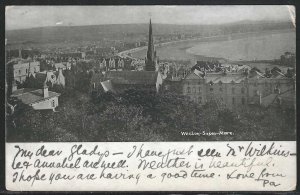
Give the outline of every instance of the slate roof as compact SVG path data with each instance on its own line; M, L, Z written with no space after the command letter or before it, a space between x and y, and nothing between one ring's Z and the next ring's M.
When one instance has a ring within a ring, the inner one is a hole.
M158 72L154 71L110 71L105 74L105 78L108 80L111 80L113 84L137 84L152 85L156 84L158 75Z
M272 78L285 78L286 77L282 72L277 70L273 70L272 73L271 79Z
M39 66L40 64L40 62L39 61L25 60L27 59L16 58L18 59L13 59L6 64L9 64L14 66L14 68L18 68L26 66L30 66L29 65L33 67L35 66Z
M49 91L48 90L49 96L46 98L44 98L43 95L43 89L36 89L24 88L22 89L18 89L18 90L13 92L11 96L14 97L18 98L20 100L25 104L30 104L41 101L45 99L51 98L57 96L61 95L60 94L55 92Z
M66 67L63 63L55 63L54 65L56 69L62 68L63 69L67 68Z
M206 79L206 83L210 83L210 82L214 83L218 83L220 82L225 83L229 83L233 82L235 83L239 83L246 79L246 77L241 74L229 74L223 75L222 73L216 74L210 74L208 73L205 78Z
M249 78L253 78L257 79L261 78L265 78L265 76L260 72L253 68L251 71L250 69Z

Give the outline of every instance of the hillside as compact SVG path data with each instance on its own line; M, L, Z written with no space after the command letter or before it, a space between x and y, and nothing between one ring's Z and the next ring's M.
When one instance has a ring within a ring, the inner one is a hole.
M100 41L104 39L121 39L124 37L128 37L145 36L148 31L148 24L110 24L108 25L76 26L64 26L46 27L16 30L10 30L6 31L6 37L8 40L8 44L45 43L49 43L67 41ZM156 36L162 35L186 33L187 34L195 34L199 35L215 33L220 34L228 34L238 32L246 32L270 30L294 28L291 22L286 22L263 21L259 22L245 21L243 22L219 25L184 25L162 24L154 24L153 31Z

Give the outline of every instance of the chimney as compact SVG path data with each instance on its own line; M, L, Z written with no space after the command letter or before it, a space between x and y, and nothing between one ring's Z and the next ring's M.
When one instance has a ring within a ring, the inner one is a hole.
M28 74L27 76L29 77L31 72L30 62L29 61Z
M23 49L19 48L19 58L22 58L22 50Z
M48 86L47 87L46 82L43 87L43 97L45 98L49 97Z
M263 94L259 93L259 105L263 104L262 103L262 95Z
M62 68L60 68L58 69L59 75L63 75L62 72Z

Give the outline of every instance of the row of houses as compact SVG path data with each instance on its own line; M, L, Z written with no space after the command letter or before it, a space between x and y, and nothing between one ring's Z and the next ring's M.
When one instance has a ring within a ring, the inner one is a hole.
M124 60L123 59L115 58L117 59L111 58L107 59L103 58L103 60L99 63L99 67L101 71L102 70L117 69L115 70L119 69L123 70L125 66Z
M269 78L256 71L251 71L251 75L246 75L241 72L219 73L207 73L205 76L197 74L199 72L195 71L189 74L183 79L175 84L179 88L177 91L196 103L203 105L210 101L214 101L221 105L225 106L231 109L234 109L253 104L268 106L276 101L274 99L275 97L278 104L284 104L293 107L295 102L295 83L293 78L286 77L285 75L279 73ZM166 88L174 87L170 82ZM286 94L283 97L282 94ZM284 98L289 96L289 98Z
M7 75L9 79L9 80L13 81L14 80L19 82L20 83L24 82L25 81L27 76L30 74L37 72L40 72L40 63L39 61L25 60L17 59L15 59L7 63Z
M116 93L122 92L126 89L132 88L137 89L150 90L158 92L167 91L172 91L185 96L187 100L192 101L200 105L204 105L211 100L217 102L219 106L224 106L231 109L236 109L251 105L258 105L269 106L272 104L277 104L289 107L293 107L295 103L295 83L293 78L286 77L283 73L274 72L272 77L267 77L253 69L249 75L245 75L243 72L217 73L207 73L205 76L199 75L197 71L190 72L186 77L180 80L173 80L165 79L164 75L156 71L110 71L102 75L95 74L91 81L91 93L100 93L104 91L110 91Z
M248 78L243 75L234 73L226 74L208 74L204 77L199 76L194 72L190 73L187 77L180 81L174 81L170 82L167 80L164 81L162 76L159 72L153 71L110 71L104 74L100 73L95 73L92 77L91 82L90 93L95 95L101 93L109 91L116 93L121 93L127 89L138 89L147 90L158 93L164 90L174 91L183 95L187 98L187 101L192 101L200 105L204 105L210 101L215 101L220 106L224 106L231 109L237 109L251 105L260 105L264 106L277 105L288 107L294 107L295 101L295 92L293 79L284 77L280 78L267 78L259 76L259 78L255 77ZM43 89L30 88L13 90L12 97L16 97L26 104L30 105L35 109L55 109L58 105L58 98L60 94L48 90L48 85L65 85L65 80L61 71L57 74L56 72L38 73L35 74L35 79L44 85Z
M209 101L214 101L223 106L234 109L253 104L268 106L271 104L278 104L288 106L294 106L295 98L294 79L287 76L278 69L274 67L269 73L270 75L264 74L253 68L246 75L244 70L227 72L208 72L204 74L196 68L183 78L176 81L166 77L158 71L107 71L103 73L99 72L92 74L90 92L94 94L98 94L107 91L118 93L130 88L148 90L155 92L168 91L173 91L183 95L189 100L201 105L205 104ZM46 86L52 87L55 85L65 87L67 82L65 76L69 74L70 70L66 66L62 67L58 67L58 70L35 72L38 71L38 63L26 62L27 64L22 66L15 64L14 78L21 78L26 77L38 86ZM19 98L21 93L16 88L13 82L13 94L17 93ZM113 60L111 59L107 62L112 64ZM57 103L52 105L58 105L58 100ZM21 74L18 73L21 69ZM27 91L27 97L29 92Z

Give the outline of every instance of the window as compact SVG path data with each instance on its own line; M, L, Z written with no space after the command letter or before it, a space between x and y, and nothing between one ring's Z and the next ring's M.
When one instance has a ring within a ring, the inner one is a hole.
M193 92L196 93L196 89L197 88L193 87Z
M93 87L95 90L95 83L93 83Z
M198 97L198 103L200 103L201 105L202 101L202 97Z
M246 104L245 103L245 99L246 98L242 97L242 105Z
M201 87L198 88L199 92L200 94L201 92Z
M191 91L190 87L187 87L187 93L190 93Z
M55 100L52 100L51 104L53 108L54 106L55 108Z
M219 91L222 92L223 90L222 86L221 88L220 86Z
M19 70L19 75L21 75L21 70Z
M232 88L232 94L236 93L235 92L235 88Z
M28 73L28 69L25 69L26 73Z
M245 89L243 88L241 88L241 93L244 94L245 93Z
M235 98L233 96L232 101L233 106L235 103Z

